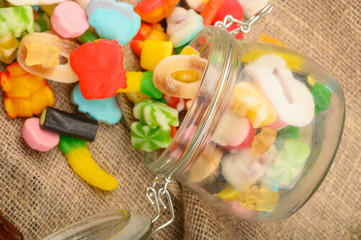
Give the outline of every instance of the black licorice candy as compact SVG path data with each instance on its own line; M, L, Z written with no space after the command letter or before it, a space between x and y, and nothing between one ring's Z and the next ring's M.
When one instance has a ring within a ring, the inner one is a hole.
M96 135L98 127L98 121L85 117L78 115L68 113L51 107L46 107L41 115L40 124L41 128L61 134L61 135L93 141Z

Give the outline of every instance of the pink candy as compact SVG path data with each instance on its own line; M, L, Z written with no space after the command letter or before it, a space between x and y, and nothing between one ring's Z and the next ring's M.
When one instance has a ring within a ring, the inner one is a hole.
M58 143L60 138L59 134L48 131L40 128L40 119L36 118L28 118L24 123L21 134L24 141L28 146L34 150L42 152L45 152L50 150L55 147Z
M80 5L74 2L70 1L66 1L59 4L54 10L51 16L51 22L53 30L63 38L75 38L83 34L89 27L89 26L86 14Z

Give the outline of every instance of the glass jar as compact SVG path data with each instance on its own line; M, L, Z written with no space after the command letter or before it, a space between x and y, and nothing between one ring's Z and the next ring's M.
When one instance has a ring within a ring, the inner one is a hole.
M231 33L212 27L207 27L198 34L189 45L200 53L201 57L207 59L208 63L202 78L202 83L175 136L167 148L146 154L146 165L157 174L173 177L191 189L209 204L242 219L257 221L279 220L290 216L303 206L322 183L335 157L341 138L345 114L344 96L339 85L325 69L311 59L287 48L271 44L244 40L236 40Z

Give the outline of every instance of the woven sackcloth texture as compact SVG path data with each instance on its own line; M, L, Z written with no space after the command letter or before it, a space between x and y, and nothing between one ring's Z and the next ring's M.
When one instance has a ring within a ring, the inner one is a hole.
M173 199L176 217L172 224L155 235L154 239L361 239L361 171L360 140L361 50L361 24L360 20L361 4L360 0L324 0L320 1L308 0L301 1L293 0L286 1L274 0L276 7L273 13L254 25L252 32L245 37L256 40L262 32L281 40L294 49L313 58L331 72L340 83L344 91L346 100L346 119L343 137L337 156L325 181L306 205L290 218L279 222L267 223L252 223L238 220L210 207L186 188L175 182L168 187ZM123 95L118 96L124 115L120 122L112 126L101 123L95 141L88 144L91 153L98 165L116 177L120 184L113 192L104 192L91 187L79 178L70 168L65 158L57 147L46 153L38 153L29 149L22 141L20 131L25 118L10 119L1 105L0 110L0 212L20 229L26 239L34 240L43 238L53 232L69 224L107 209L125 208L136 214L155 216L155 212L145 197L145 188L150 184L154 176L143 163L143 154L133 149L130 143L129 126L133 120L132 115L132 107ZM48 81L56 95L55 108L74 113L78 110L69 100L70 93L75 84L64 84ZM127 44L124 48L125 56L125 67L127 71L140 70L139 62ZM161 216L160 221L166 221L168 216ZM134 5L140 0L128 0ZM1 90L0 99L4 98ZM1 65L0 71L5 67Z

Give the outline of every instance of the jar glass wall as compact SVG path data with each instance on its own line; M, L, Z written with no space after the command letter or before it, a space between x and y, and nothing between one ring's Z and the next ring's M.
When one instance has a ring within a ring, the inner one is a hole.
M242 219L257 221L279 220L292 215L311 197L325 177L335 156L341 138L345 114L344 97L339 85L326 70L311 59L289 49L271 44L243 40L237 41L228 32L208 26L189 45L200 52L201 56L209 61L204 73L200 89L170 145L166 149L146 154L146 165L156 173L173 176L197 193L201 198L210 204Z

